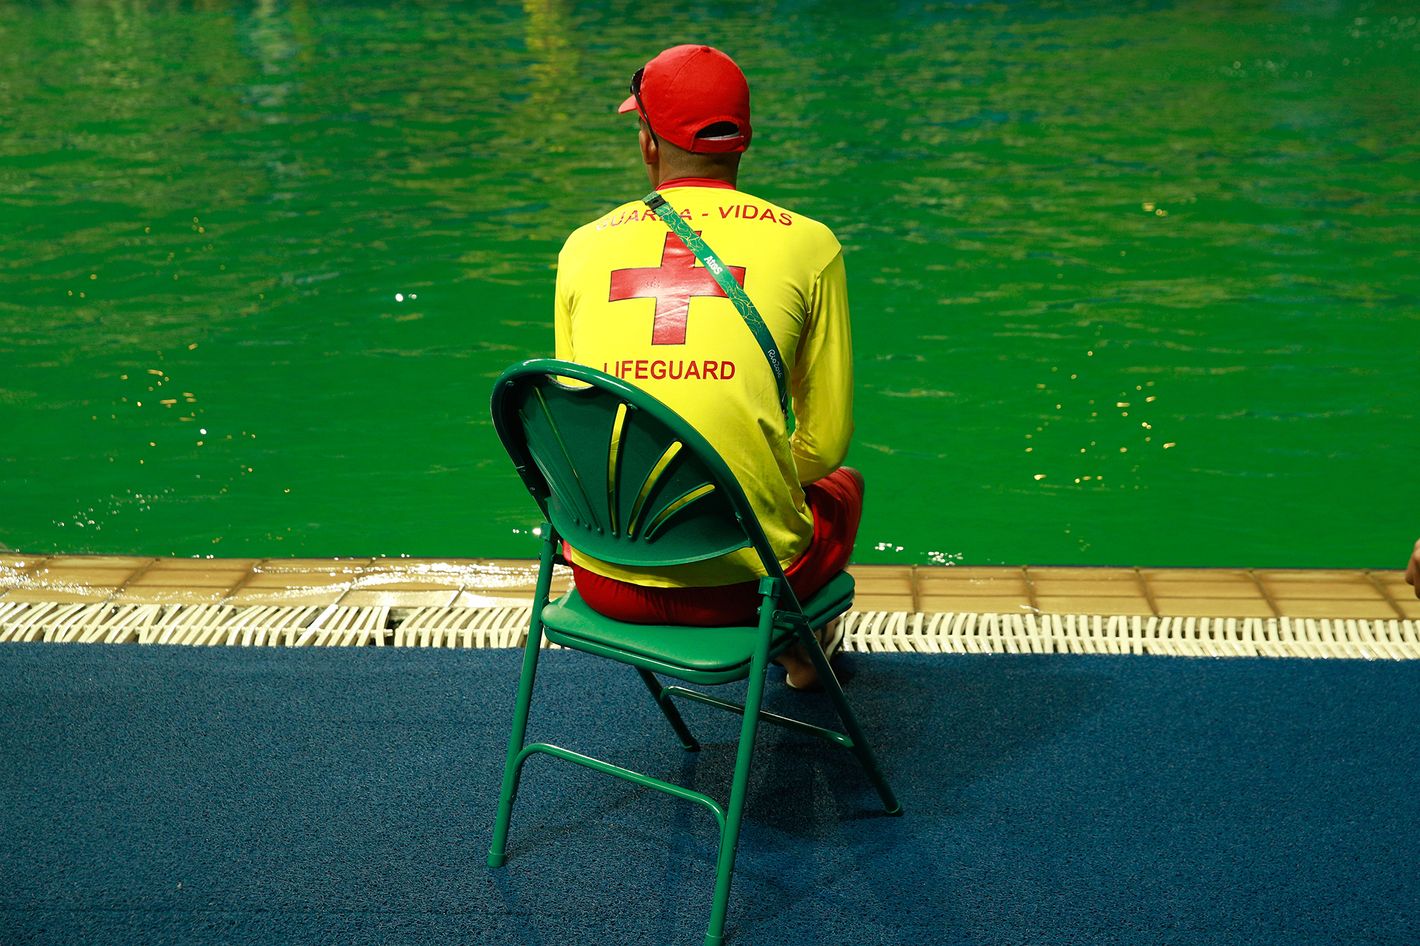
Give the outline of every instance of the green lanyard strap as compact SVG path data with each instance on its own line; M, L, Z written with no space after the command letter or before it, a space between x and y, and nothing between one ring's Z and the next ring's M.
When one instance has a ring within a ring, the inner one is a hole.
M775 378L781 410L788 417L788 386L783 358L772 335L753 303L722 261L699 235L695 233L675 209L657 192L653 191L642 200L693 253L710 273L727 297L731 300L763 351Z

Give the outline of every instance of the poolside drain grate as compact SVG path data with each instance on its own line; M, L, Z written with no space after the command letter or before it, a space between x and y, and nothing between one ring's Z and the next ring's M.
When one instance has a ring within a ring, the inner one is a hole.
M1009 614L965 612L923 613L868 611L845 614L845 652L1145 654L1198 657L1264 657L1420 659L1420 622L1409 620L1344 620ZM275 606L32 603L0 601L0 641L257 647L380 646L423 648L490 648L522 646L529 622L530 608L517 605L470 608L421 607Z
M1420 659L1420 622L1400 620L1163 617L1038 614L853 612L846 616L845 649L862 652L1143 654L1196 657L1263 657Z
M205 605L139 605L16 603L7 605L0 601L0 642L111 643L167 644L197 646L345 646L385 645L389 638L389 609L385 607L302 606L298 607Z

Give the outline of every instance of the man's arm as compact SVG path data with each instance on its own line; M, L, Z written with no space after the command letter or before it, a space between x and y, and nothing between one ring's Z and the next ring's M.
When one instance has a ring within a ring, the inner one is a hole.
M561 360L574 361L571 332L571 314L572 302L567 282L563 279L566 269L559 253L559 261L555 283L554 314L554 357Z
M804 331L800 339L791 381L796 429L790 441L800 483L805 484L818 480L840 466L846 454L853 431L853 385L852 346L845 271L841 251L822 270L814 284Z
M1417 598L1420 598L1420 541L1417 541L1411 556L1406 572L1406 581L1414 587Z

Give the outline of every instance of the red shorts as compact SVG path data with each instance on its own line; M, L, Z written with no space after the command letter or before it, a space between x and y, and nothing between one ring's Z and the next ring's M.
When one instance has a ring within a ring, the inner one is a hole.
M726 586L665 588L642 586L602 576L573 564L572 569L578 593L593 609L606 616L629 623L719 626L755 623L759 603L758 581L749 581ZM864 491L857 472L841 468L804 488L805 498L813 516L813 533L810 546L784 573L800 601L808 599L847 566L861 520Z

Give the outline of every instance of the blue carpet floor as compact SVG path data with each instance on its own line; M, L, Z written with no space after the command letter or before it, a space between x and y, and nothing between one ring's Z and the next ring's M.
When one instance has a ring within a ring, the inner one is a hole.
M1420 664L1084 657L849 656L841 659L850 690L908 813L886 819L850 756L769 727L750 798L730 916L730 944L1392 944L1420 942ZM0 944L64 944L700 944L713 880L713 823L701 809L548 758L530 761L515 813L508 866L496 872L483 867L519 656L511 651L270 650L11 645L0 646ZM545 655L532 734L720 793L728 777L737 718L691 705L685 715L707 746L698 756L683 754L633 674L572 653ZM819 707L817 701L773 687L770 708Z

